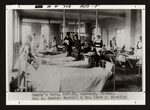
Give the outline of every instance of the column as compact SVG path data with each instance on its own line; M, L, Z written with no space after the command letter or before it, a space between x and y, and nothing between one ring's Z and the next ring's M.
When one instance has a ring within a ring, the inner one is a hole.
M12 71L13 63L13 41L14 37L13 39L14 35L14 14L12 10L6 10L6 57L7 55L6 59L7 65L7 70L9 70L5 73L9 75ZM7 87L6 89L8 89Z
M131 30L131 10L126 10L125 21L125 28L126 26L125 32L126 34L124 39L125 41L126 48L129 48L130 46Z
M85 37L88 37L88 40L91 40L92 38L91 25L91 23L85 23L85 32L87 36Z
M142 12L141 14L142 10L136 10L136 17L135 30L135 45L134 46L136 47L138 41L140 36L142 35ZM142 37L144 37L143 35Z
M77 33L77 27L78 29L77 25L77 22L75 20L75 33Z
M99 35L98 34L98 9L96 9L96 31L95 36Z
M66 34L66 10L64 8L63 13L63 40L65 38Z
M135 30L136 26L136 19L137 21L136 14L136 10L131 10L131 31L130 36L131 34L130 42L132 42L130 46L133 47L134 47L135 43L135 38L136 28Z
M81 20L81 16L82 15L78 14L78 35L80 39L80 26Z

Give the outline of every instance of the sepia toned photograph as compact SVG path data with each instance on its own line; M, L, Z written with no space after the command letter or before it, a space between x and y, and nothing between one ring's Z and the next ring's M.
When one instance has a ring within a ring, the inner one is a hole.
M11 8L6 8L6 58L7 69L6 82L6 92L11 94L28 93L48 92L63 93L67 92L104 93L119 93L125 92L140 93L145 92L145 75L144 59L145 37L143 27L144 24L142 14L144 9L136 8L115 9L107 8L75 8L60 8L52 9L35 7L35 9Z

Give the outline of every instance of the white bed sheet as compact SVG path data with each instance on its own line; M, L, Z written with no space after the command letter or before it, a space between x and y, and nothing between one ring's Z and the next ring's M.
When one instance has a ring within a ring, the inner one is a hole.
M85 92L92 91L101 91L104 85L109 77L112 73L106 69L100 68L102 67L88 68L79 68L64 66L55 66L41 65L37 71L34 68L30 67L29 71L30 75L29 79L32 81L34 89L32 90L35 91L73 91L87 91ZM72 65L73 67L73 62Z
M107 69L105 69L98 67L87 69L81 68L83 69L73 68L66 67L65 69L64 67L62 71L61 69L62 74L61 75L61 91L82 91L86 92L97 91L97 92L102 91L103 87L105 84L107 80L111 74L111 72L106 70ZM74 71L76 72L73 72Z

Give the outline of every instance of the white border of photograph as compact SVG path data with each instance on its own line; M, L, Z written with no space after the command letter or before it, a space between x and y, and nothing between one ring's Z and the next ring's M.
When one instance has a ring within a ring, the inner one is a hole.
M126 100L120 100L122 99L114 100L73 100L43 100L45 101L40 100L36 101L32 99L34 93L35 94L44 94L44 92L42 93L35 92L37 93L32 92L22 93L17 92L15 93L7 91L9 90L8 83L8 60L7 56L9 52L8 51L7 46L9 45L8 42L9 39L7 35L7 19L6 22L6 105L121 105L145 105L145 100L146 88L145 90L146 84L146 73L145 68L146 70L145 61L145 20L145 16L146 14L145 9L145 5L70 5L57 5L59 6L53 5L43 5L43 8L36 8L37 9L141 9L142 11L142 32L143 40L142 38L143 46L143 65L142 70L143 68L142 81L142 92L113 92L111 93L119 96L119 95L127 97ZM35 9L35 6L36 5L6 5L6 20L7 18L7 10L20 9ZM62 94L61 92L60 94Z

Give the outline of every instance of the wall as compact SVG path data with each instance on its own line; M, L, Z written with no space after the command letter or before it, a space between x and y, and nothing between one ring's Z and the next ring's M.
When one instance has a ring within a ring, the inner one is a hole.
M136 29L135 30L136 22L136 10L132 10L131 13L131 38L130 39L132 40L130 41L135 41L135 37ZM135 44L135 42L132 42L131 45L133 48Z
M49 24L42 24L41 27L41 35L44 35L47 41L47 46L49 46L49 42L50 36L49 35L50 29L49 28Z
M50 28L50 41L51 41L53 36L55 36L58 42L59 44L61 39L60 36L60 27L59 26L61 25L57 24L49 24Z
M36 36L40 36L41 34L41 24L39 23L32 23L31 26L32 27L31 30L32 28L31 32L36 34Z
M136 21L135 28L135 46L134 44L135 48L138 40L139 40L139 36L143 35L142 34L142 19L141 10L137 10L136 14L136 18L135 23Z
M108 46L109 45L109 41L112 40L112 39L115 35L116 37L115 30L121 28L125 28L125 19L121 18L123 19L115 18L109 18L111 19L106 19L102 21L101 22L102 33L102 37L104 44Z
M22 21L22 34L21 35L23 43L24 42L27 36L32 35L30 34L35 33L37 37L37 39L39 39L41 35L45 35L45 36L48 42L49 38L49 20L43 19L37 19L27 18L23 18Z
M35 35L39 37L41 37L39 36L45 35L45 36L47 40L47 41L49 45L51 41L53 36L57 36L56 37L58 41L59 44L61 40L60 37L60 24L56 23L51 23L50 25L49 20L39 19L29 19L25 18L22 20L23 22L22 26L23 25L27 25L29 29L30 28L31 29L30 34L33 33L37 34ZM25 33L24 34L23 32L22 37L26 37L28 35L24 35Z
M131 43L132 42L133 43L131 40L132 40L131 37L131 31L132 31L134 27L134 26L131 27L132 24L130 23L132 23L131 18L131 14L132 16L131 11L132 10L126 10L125 19L125 33L126 37L125 42L127 48L130 47ZM131 30L131 29L132 29L132 30Z
M73 23L73 25L70 24L65 27L67 27L66 30L68 32L76 32L77 30L77 25L76 27Z
M6 50L7 54L6 53L7 58L6 56L7 59L6 60L8 69L8 73L11 73L13 64L13 44L14 30L13 25L14 27L14 12L11 10L6 10L6 48L7 46Z
M15 10L7 9L6 12L6 57L7 71L6 76L9 76L6 78L8 82L8 84L11 80L11 76L13 68L20 54L20 43L21 39L20 37L21 31L20 33L21 25L21 19L19 14L17 10ZM8 85L6 89L9 90L9 86Z
M107 47L109 44L109 28L106 27L102 27L102 36L103 42Z
M7 47L9 48L7 48L9 53L8 54L8 58L9 74L12 70L12 69L16 62L19 56L20 52L20 33L21 23L20 16L17 10L7 10L6 15L6 28L7 44L8 42Z
M125 13L125 17L123 18L115 18L111 19L113 18L106 19L101 21L102 34L104 43L108 45L107 46L109 45L109 41L115 36L116 36L116 29L124 29L123 33L120 35L123 37L122 41L126 46L126 48L133 47L135 48L136 46L137 40L138 40L140 35L142 34L141 27L141 11L139 10L126 10Z
M137 42L139 40L139 36L143 35L142 34L142 27L141 29L142 24L140 23L142 23L141 18L141 10L131 10L131 21L130 28L131 26L130 31L130 42L131 40L130 46L136 48Z
M92 32L91 28L92 24L90 23L86 23L84 24L85 32L88 42L90 40L92 40Z

